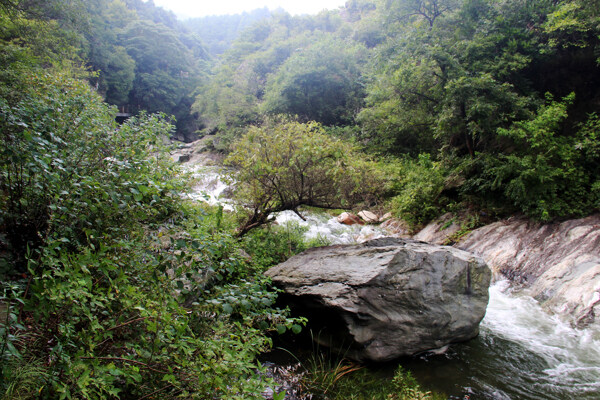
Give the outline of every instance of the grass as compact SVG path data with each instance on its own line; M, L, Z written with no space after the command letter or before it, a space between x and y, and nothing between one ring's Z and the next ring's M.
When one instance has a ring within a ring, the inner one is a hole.
M447 396L423 390L411 374L399 365L392 379L389 374L371 367L358 363L347 358L341 353L335 353L328 349L324 349L318 344L313 347L312 351L304 361L300 361L305 370L300 382L299 398L318 400L446 400Z

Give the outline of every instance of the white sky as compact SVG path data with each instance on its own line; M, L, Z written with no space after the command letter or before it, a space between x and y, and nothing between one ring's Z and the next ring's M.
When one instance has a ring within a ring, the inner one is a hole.
M159 6L172 11L179 17L183 19L187 18L214 15L236 14L246 11L250 11L259 8L267 7L272 10L276 9L280 7L294 15L301 14L316 14L325 9L335 9L345 4L346 0L154 0L155 5Z

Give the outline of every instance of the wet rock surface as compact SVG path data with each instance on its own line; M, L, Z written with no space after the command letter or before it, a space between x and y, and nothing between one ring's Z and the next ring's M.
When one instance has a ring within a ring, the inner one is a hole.
M210 151L206 144L211 138L205 138L189 143L185 143L175 142L178 146L171 154L172 159L177 162L184 164L197 165L203 165L207 166L214 165L221 165L224 158L224 154Z
M468 340L476 336L488 302L488 289L491 277L490 270L481 258L454 248L395 238L382 238L356 245L343 245L315 248L302 253L267 271L275 284L284 290L283 300L309 319L316 339L321 343L342 351L349 357L361 361L386 361L444 346L450 343Z
M600 310L600 215L585 218L550 224L540 224L521 218L514 218L490 224L475 230L465 237L457 246L480 256L487 262L495 273L503 275L513 282L527 288L532 296L548 309L568 317L577 325L581 327L594 323L599 324L598 317Z
M379 217L374 213L370 211L364 210L360 212L359 211L358 215L361 219L367 223L371 223L370 224L379 222Z
M337 219L338 222L345 225L356 225L354 224L364 225L364 223L361 218L360 218L356 215L346 212L344 212L338 216Z

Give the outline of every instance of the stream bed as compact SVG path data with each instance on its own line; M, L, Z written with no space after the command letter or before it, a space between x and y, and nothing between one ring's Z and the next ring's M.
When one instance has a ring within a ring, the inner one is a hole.
M452 399L568 400L572 399L585 400L600 399L600 331L593 328L581 330L575 329L555 316L547 313L524 291L513 290L507 281L497 281L490 288L490 300L479 336L469 342L452 345L440 354L429 353L398 361L404 368L410 371L425 389L445 393ZM340 224L332 217L325 214L307 214L305 222L292 212L284 212L277 215L277 223L283 225L292 223L307 227L306 237L310 239L321 238L332 244L355 243L383 236L387 233L376 226L348 226ZM225 188L217 173L210 173L196 188L195 199L208 201L214 204ZM389 380L398 363L391 365L374 367L373 373Z

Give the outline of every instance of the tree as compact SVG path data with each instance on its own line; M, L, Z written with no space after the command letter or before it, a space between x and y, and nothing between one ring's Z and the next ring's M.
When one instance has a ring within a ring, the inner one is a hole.
M236 195L249 214L239 230L239 235L243 235L252 229L269 222L270 216L274 213L290 209L300 215L298 208L302 205L329 209L349 207L360 202L372 202L377 199L380 189L380 178L374 164L359 154L353 146L325 134L320 124L314 122L304 123L286 120L270 120L261 127L252 127L233 147L233 151L226 160L226 164L234 168L231 178L238 183Z
M129 103L134 111L162 112L178 116L178 135L192 140L196 138L195 133L197 126L190 117L192 112L190 107L195 89L200 83L202 61L194 58L193 51L199 51L188 48L180 39L178 32L164 25L144 20L131 22L123 31L120 37L128 54L135 62L135 78L129 96ZM190 40L190 45L194 46L198 45L198 40Z
M339 125L352 123L356 112L360 107L363 95L360 77L361 65L365 62L367 54L366 49L358 44L339 41L326 36L317 37L318 42L304 49L297 49L295 53L289 57L277 72L269 77L267 84L263 110L272 114L286 114L297 115L305 121L313 120L328 125Z
M559 102L548 96L548 104L541 106L533 119L515 122L509 129L500 129L499 134L513 139L517 144L514 151L501 157L497 166L491 169L491 175L496 177L491 184L492 189L502 188L504 196L519 209L531 217L544 221L559 217L582 216L598 205L599 198L597 178L600 173L597 138L597 120L594 115L572 137L559 134L568 116L568 106L572 104L575 96L571 94Z
M272 14L267 7L233 15L208 16L199 18L191 18L182 22L187 28L196 33L205 41L211 55L217 56L225 52L232 44L238 35L245 29L264 19L268 19Z
M88 43L88 61L95 73L91 82L104 97L108 103L120 106L128 104L128 100L135 76L135 61L127 53L125 48L119 44L118 35L128 24L137 19L137 15L131 10L127 9L126 5L121 0L95 0L86 3L90 18L89 27L86 31L86 36Z
M393 19L402 20L414 18L424 20L428 23L428 29L432 29L438 18L458 7L458 0L406 0L395 2L387 0L386 7Z
M423 151L438 151L435 147L427 149L423 144L434 144L433 139L446 149L456 150L458 154L473 157L479 152L496 147L498 143L496 129L507 127L512 121L529 117L536 107L536 96L526 72L539 52L534 21L539 25L545 11L541 6L534 12L528 9L528 4L496 3L484 0L469 0L460 8L447 7L446 12L436 17L435 24L422 24L417 20L407 27L392 24L388 26L388 42L378 49L374 76L368 88L367 105L360 116L366 138L374 141L374 146L381 148L387 143L391 152L405 152L414 154ZM398 12L404 12L401 6Z

